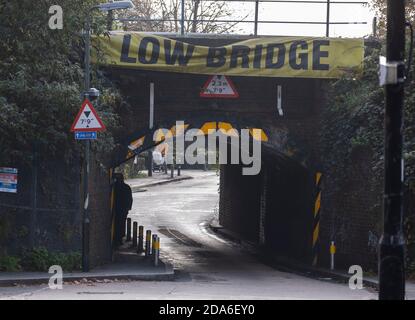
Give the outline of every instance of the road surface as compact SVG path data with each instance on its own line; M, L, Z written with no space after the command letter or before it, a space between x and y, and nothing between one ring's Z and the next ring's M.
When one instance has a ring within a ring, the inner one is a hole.
M294 274L281 272L261 263L253 253L229 241L218 237L207 228L207 224L212 218L218 208L218 177L215 172L190 171L185 173L193 175L194 179L177 182L159 186L149 187L146 192L135 193L133 209L130 214L131 218L158 233L161 238L161 257L173 263L178 272L177 279L170 281L121 281L105 283L74 284L64 285L63 290L51 290L45 286L39 286L0 288L0 299L158 299L306 299L377 299L377 293L370 289L352 290L346 285L328 281L313 279Z

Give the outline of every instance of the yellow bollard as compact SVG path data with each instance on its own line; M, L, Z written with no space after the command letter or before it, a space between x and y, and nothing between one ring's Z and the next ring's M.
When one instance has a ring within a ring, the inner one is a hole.
M151 252L151 230L147 230L146 232L146 236L145 251L145 255L146 257L150 256Z
M153 245L154 251L154 266L156 266L157 267L159 263L159 259L160 245L160 238L157 236L156 235L155 241Z
M331 241L330 249L331 263L331 270L334 270L334 257L336 252L336 248L335 243L334 241Z

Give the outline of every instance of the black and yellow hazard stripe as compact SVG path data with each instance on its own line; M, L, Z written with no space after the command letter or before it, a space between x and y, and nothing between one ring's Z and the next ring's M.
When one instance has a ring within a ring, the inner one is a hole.
M315 182L316 195L313 216L313 223L312 246L312 262L313 266L316 266L318 262L319 246L319 242L320 220L321 198L321 185L322 175L321 171L316 173Z

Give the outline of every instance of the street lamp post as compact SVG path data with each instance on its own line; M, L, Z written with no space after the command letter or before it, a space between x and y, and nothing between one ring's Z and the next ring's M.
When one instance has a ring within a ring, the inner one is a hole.
M84 83L84 98L89 98L92 96L98 97L99 93L96 89L90 88L90 58L91 28L91 12L97 9L103 11L108 11L134 8L132 1L116 1L114 2L104 3L92 7L88 10L85 27L85 43L84 62L85 66ZM89 187L88 182L90 163L90 141L85 139L85 157L83 189L84 197L82 233L82 268L83 272L88 272L90 268L89 250L90 230L90 219L88 207L89 207Z
M380 241L379 264L379 299L386 300L403 300L405 296L404 248L404 240L402 228L403 220L403 190L404 168L402 155L403 149L403 112L405 69L404 63L405 43L405 0L387 0L387 30L386 59L381 59L381 84L385 85L386 106L385 111L385 146L384 207L384 228L382 237Z

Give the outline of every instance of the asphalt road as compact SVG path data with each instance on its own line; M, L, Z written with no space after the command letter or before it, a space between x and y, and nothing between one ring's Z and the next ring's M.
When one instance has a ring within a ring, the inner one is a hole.
M254 253L216 235L207 228L207 224L213 217L218 207L218 177L215 172L185 172L194 175L194 179L177 182L160 186L148 187L147 192L134 193L134 207L129 216L161 236L161 257L172 262L178 272L178 278L172 281L121 281L105 283L74 284L64 285L63 290L51 290L43 286L0 288L0 299L158 299L325 299L377 299L376 293L371 289L352 290L346 285L324 280L313 279L294 274L278 271L260 262Z

